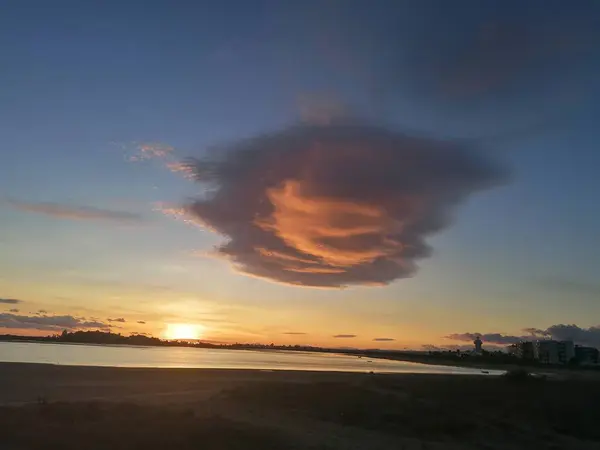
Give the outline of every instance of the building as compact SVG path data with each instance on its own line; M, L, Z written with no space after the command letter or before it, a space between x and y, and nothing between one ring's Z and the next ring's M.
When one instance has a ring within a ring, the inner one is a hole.
M575 358L578 364L585 365L589 365L598 364L600 361L600 351L596 348L592 347L580 346L575 346Z
M575 359L575 347L573 341L558 341L558 356L559 364L568 364Z
M575 361L580 364L596 364L600 363L600 353L598 349L591 347L575 346L573 341L559 341L550 340L529 341L525 341L514 344L508 348L508 352L518 358L523 359L535 360L545 364L568 364Z
M534 344L534 359L535 359L542 363L549 364L558 364L558 348L555 341L551 340L543 340L541 341L536 341Z
M575 347L572 341L541 340L534 343L534 359L535 359L542 363L549 364L568 364L575 356Z
M530 341L523 341L512 345L509 347L508 352L518 358L522 359L531 360L535 360L534 347L534 343Z
M481 336L477 336L475 340L473 341L474 345L474 353L480 355L482 354L482 341L480 337Z

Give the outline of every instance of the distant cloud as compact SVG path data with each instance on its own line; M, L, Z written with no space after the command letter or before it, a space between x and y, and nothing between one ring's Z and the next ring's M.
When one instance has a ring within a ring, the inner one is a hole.
M569 63L573 63L576 57L580 56L583 36L577 34L578 30L565 28L565 24L556 23L551 27L532 27L530 22L528 28L509 23L487 23L475 30L471 44L449 61L447 67L441 67L438 73L441 79L443 90L452 95L465 96L489 93L526 80L534 74L541 75L540 68L550 61L561 61L565 63L564 58L569 56ZM565 45L565 41L570 41L570 45ZM545 79L549 76L544 74Z
M543 330L538 328L524 328L523 331L527 333L533 337L546 337L549 335L548 334L547 330Z
M301 94L298 98L298 105L301 118L308 123L320 125L327 125L350 115L348 107L339 99L325 93L318 94Z
M425 344L421 346L422 349L426 351L438 351L443 349L444 348L435 345L429 344Z
M18 313L20 310L16 308L13 308L9 310L9 312L16 313Z
M499 333L458 333L445 336L445 338L457 341L472 341L479 335L483 342L500 345L507 345L526 340L544 339L549 338L557 340L571 340L578 344L600 347L600 326L594 326L587 328L583 328L573 324L557 324L551 326L544 330L537 328L526 328L522 330L527 334L518 336L516 335L507 335Z
M48 311L43 309L41 309L37 311L37 314L44 315L48 313Z
M139 222L143 220L141 216L132 212L110 210L84 206L77 206L54 203L49 203L43 202L39 203L25 202L13 200L8 200L7 203L14 208L23 211L41 214L57 218L79 220L92 220L111 221L128 223Z
M302 332L285 332L282 334L289 335L305 335L308 333Z
M504 335L500 333L488 333L484 334L476 333L458 333L445 336L445 338L458 341L473 341L479 336L482 341L494 344L507 345L519 342L523 340L523 336L518 336Z
M442 346L427 344L421 346L422 350L427 351L435 352L436 351L457 351L455 350L465 351L472 350L474 346L470 345L446 345Z
M572 294L580 294L599 297L600 295L600 284L565 277L555 276L547 277L535 280L536 285L544 289L551 291L560 291Z
M387 338L384 337L380 338L374 338L373 341L384 342L395 341L395 339L393 338Z
M68 315L54 315L46 316L34 315L30 316L7 313L0 313L0 328L23 329L34 329L46 331L60 331L64 329L108 329L108 325L98 321L87 321L83 318L78 318Z
M0 298L0 304L19 304L24 302L21 300L16 299L12 298Z
M180 168L212 192L181 207L186 216L203 226L224 236L227 240L216 249L216 256L226 257L241 273L286 284L311 287L340 288L350 285L381 286L416 274L418 260L432 255L427 239L449 226L455 209L473 194L507 181L507 171L475 148L455 142L419 137L348 119L344 122L321 125L302 124L239 142L210 157L186 160Z
M146 322L144 321L140 320L136 322L139 324L146 324Z
M332 336L334 338L353 338L357 337L357 335L351 334L340 334Z
M593 326L589 328L582 328L573 324L559 324L550 326L546 331L552 338L560 340L572 340L581 344L594 346L596 347L600 347L600 326Z
M127 321L123 318L107 318L108 322L113 322L124 323Z

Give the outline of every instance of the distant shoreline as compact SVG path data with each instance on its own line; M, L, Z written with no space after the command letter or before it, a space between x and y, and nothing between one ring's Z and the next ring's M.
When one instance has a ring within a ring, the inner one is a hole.
M11 343L52 344L120 348L170 348L177 347L199 349L232 350L245 351L299 353L298 352L336 354L345 356L405 362L436 366L468 368L469 369L487 371L500 371L505 372L515 370L523 370L534 373L555 377L591 376L600 378L600 371L596 368L552 366L548 365L520 363L496 363L479 357L457 358L449 359L443 355L432 355L420 352L380 351L354 349L350 350L340 349L310 348L312 347L295 348L239 346L234 347L230 346L156 345L147 345L128 343L117 343L113 344L77 342L66 342L38 339L0 339L0 343L4 342Z
M161 346L142 345L130 344L113 344L95 343L73 342L50 341L36 340L0 340L0 343L4 342L11 343L24 343L35 344L58 345L65 345L88 346L111 347L119 348L117 347L147 348L160 348Z

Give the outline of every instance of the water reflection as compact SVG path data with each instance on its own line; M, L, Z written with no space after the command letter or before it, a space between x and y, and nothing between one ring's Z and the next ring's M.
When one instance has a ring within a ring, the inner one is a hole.
M108 346L68 344L13 343L0 343L0 361L9 362L43 363L67 365L127 367L187 368L215 368L238 369L331 371L354 372L421 373L464 374L482 374L480 369L445 366L438 366L406 362L363 358L346 355L318 353L263 350L237 350L147 347ZM502 373L499 371L487 371L492 375Z

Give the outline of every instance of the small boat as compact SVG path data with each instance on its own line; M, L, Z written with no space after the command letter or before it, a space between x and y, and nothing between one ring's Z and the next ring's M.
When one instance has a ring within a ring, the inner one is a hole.
M489 371L485 370L481 370L481 373L485 374L489 374Z

